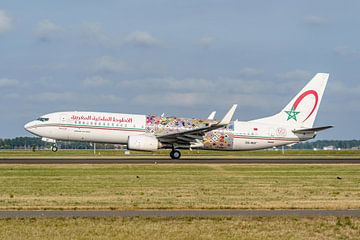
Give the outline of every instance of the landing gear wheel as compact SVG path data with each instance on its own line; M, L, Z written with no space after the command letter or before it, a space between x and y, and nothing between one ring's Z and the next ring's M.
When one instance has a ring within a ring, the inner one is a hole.
M177 150L172 150L170 153L170 157L173 159L180 159L181 155L181 152Z
M53 152L57 152L58 151L58 147L55 145L54 144L51 148L51 149Z

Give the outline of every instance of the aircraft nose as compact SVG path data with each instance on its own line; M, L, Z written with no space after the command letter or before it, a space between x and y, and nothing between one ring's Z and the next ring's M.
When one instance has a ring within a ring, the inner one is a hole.
M30 129L34 124L33 125L33 121L29 122L24 125L24 129L27 131L31 132Z

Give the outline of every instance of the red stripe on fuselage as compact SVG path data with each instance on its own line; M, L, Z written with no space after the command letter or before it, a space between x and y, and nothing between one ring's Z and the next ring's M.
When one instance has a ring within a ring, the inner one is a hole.
M293 140L282 138L262 138L254 137L238 136L234 136L234 138L248 139L255 140L273 140L284 141L297 142L300 140L291 139Z
M75 126L59 125L56 124L52 125L40 125L31 127L31 128L44 127L56 127L73 128L91 129L96 130L96 129L101 130L107 130L124 131L143 132L145 132L145 130L136 130L132 129L116 128L105 128L99 127L81 126Z

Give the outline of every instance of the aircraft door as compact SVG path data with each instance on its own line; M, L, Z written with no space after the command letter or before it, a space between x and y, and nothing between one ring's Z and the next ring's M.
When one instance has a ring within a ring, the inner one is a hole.
M269 135L270 139L266 142L268 142L268 144L273 144L274 142L275 133L275 129L271 128L269 130Z
M62 123L66 123L67 121L67 114L61 114L60 117L60 122Z
M273 128L269 129L269 135L270 137L274 137L275 135L275 129L271 129Z
M68 140L69 138L69 129L67 125L69 123L68 116L67 114L60 114L60 123L58 128L59 130L59 138L64 140Z

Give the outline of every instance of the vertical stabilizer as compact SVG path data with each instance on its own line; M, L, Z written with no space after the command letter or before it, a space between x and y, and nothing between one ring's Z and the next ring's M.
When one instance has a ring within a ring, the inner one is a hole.
M288 103L286 107L277 114L273 116L252 121L255 122L260 122L274 124L280 124L292 126L296 128L309 128L313 127L313 126L321 101L327 82L329 75L328 73L317 73L307 85Z

